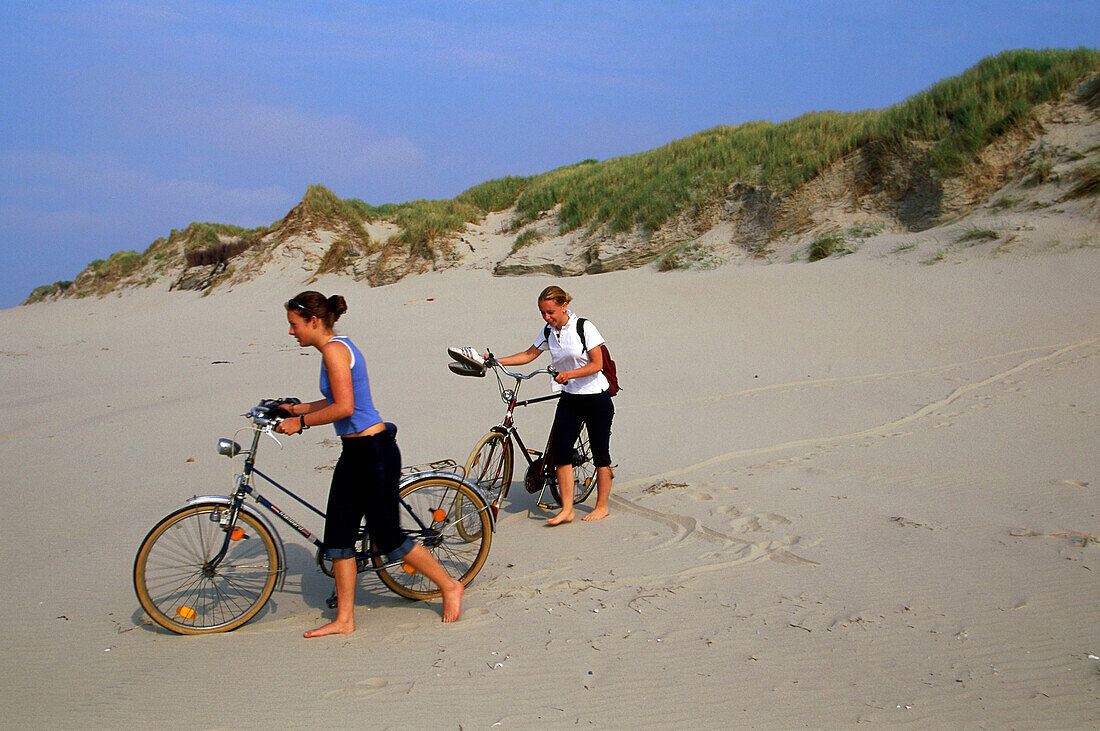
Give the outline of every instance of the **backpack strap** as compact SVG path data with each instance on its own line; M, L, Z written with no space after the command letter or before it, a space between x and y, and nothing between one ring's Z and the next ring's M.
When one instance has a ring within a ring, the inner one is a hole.
M579 335L582 346L583 352L588 352L584 330L585 318L578 318L577 323L577 331ZM546 341L549 349L549 338L551 330L551 325L547 324L544 328L544 338Z

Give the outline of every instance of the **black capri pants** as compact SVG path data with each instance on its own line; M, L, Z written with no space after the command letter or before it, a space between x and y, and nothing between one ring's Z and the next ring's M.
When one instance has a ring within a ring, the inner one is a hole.
M396 440L396 428L388 424L386 431L372 436L342 437L342 451L334 472L327 506L324 538L325 556L331 559L354 558L356 554L355 544L363 516L367 518L367 529L378 550L386 555L389 560L400 560L416 545L399 527L399 488L401 459Z
M609 446L614 407L609 393L605 391L598 394L571 394L563 392L558 402L553 425L553 462L555 467L570 464L572 460L573 447L580 432L582 423L587 425L594 465L598 468L611 466Z

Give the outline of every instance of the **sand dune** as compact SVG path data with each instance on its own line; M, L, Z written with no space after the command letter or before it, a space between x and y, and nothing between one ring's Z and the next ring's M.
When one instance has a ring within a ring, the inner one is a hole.
M444 626L438 603L409 603L361 576L357 634L309 642L299 636L321 618L330 586L304 543L282 530L290 565L285 586L258 617L234 633L199 637L170 636L146 623L129 582L134 550L153 522L190 496L229 489L233 471L213 445L246 424L237 415L264 396L314 396L317 360L287 337L281 303L302 285L269 277L212 297L148 290L97 300L64 301L0 312L3 416L0 540L4 555L0 602L7 624L0 709L13 726L141 726L600 727L854 726L866 722L919 726L1082 727L1100 719L1098 488L1100 477L1100 259L1094 247L1038 256L978 257L932 266L855 256L826 262L663 274L648 269L561 281L608 339L622 378L612 447L618 465L611 519L546 530L543 513L517 483L501 517L487 565L468 591L462 621ZM503 410L490 383L449 374L445 347L468 344L510 353L525 347L540 327L534 299L547 277L499 278L469 271L422 276L376 290L330 277L317 288L346 295L351 309L340 325L367 353L380 411L398 425L406 463L463 456ZM323 500L337 447L320 428L265 450L260 464L315 501ZM518 414L523 434L544 435L552 408L538 405Z

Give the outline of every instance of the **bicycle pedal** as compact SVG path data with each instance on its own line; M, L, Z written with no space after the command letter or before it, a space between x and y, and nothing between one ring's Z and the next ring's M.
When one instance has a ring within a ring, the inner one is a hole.
M331 609L337 609L337 595L335 590L333 590L332 594L325 600L326 606Z

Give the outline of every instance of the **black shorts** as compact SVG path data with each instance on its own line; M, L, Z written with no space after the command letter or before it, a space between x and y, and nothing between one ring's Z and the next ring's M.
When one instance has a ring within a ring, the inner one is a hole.
M399 560L414 547L413 541L400 529L398 496L401 466L401 459L394 432L388 429L374 436L342 437L343 448L333 475L326 513L324 536L325 556L331 559L354 558L356 554L355 544L363 516L367 518L367 528L377 550L385 554L389 560Z
M553 466L571 465L573 448L581 429L582 422L587 426L595 467L609 467L611 463L609 448L612 421L614 416L614 406L608 391L597 394L574 394L562 393L557 405L553 427Z

